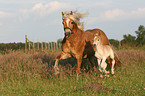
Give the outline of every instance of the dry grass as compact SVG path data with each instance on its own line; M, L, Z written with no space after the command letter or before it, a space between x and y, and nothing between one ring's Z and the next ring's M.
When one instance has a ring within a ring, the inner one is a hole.
M72 64L76 64L76 60L71 58L72 59L64 60L60 61L61 72L59 76L54 76L53 73L53 67L56 56L61 52L52 51L54 52L48 51L44 52L31 52L25 53L24 51L20 50L18 51L10 51L5 54L0 54L0 90L1 88L0 94L5 95L43 95L76 95L80 94L87 95L94 95L98 94L103 95L117 95L121 94L126 95L141 95L145 94L141 92L143 92L145 87L144 82L145 55L145 51L141 50L123 50L117 51L117 53L119 57L122 62L122 67L117 70L116 73L116 77L113 77L101 79L99 77L99 72L93 72L90 70L87 74L82 67L82 72L80 75L80 79L77 83L76 78L75 67L77 67ZM101 91L97 93L101 88L107 88L107 92L106 90L105 93ZM97 83L98 85L100 89L99 90L96 86ZM83 64L87 64L85 60ZM82 90L81 86L85 86ZM116 91L111 91L111 90L115 90ZM90 88L92 89L90 92ZM88 88L89 85L89 90Z

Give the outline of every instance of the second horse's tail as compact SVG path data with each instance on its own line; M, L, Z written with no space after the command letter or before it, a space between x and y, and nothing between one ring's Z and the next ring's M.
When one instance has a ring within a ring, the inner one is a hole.
M121 67L121 63L122 64L120 60L119 59L118 55L115 53L114 52L115 62L115 68Z

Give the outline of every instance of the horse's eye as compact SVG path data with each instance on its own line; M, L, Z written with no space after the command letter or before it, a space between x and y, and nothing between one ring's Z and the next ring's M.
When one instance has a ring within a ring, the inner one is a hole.
M71 22L71 24L74 24L74 22Z

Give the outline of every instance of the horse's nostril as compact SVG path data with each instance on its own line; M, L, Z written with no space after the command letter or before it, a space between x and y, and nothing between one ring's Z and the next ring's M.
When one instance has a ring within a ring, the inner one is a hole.
M96 47L96 44L93 44L94 47Z
M71 34L69 30L68 32L65 32L65 36L70 37Z

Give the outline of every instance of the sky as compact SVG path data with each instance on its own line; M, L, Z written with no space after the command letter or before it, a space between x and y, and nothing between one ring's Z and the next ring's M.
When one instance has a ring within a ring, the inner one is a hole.
M59 39L63 38L64 34L62 22L62 17L61 12L63 12L73 10L73 11L78 10L78 12L83 13L87 13L88 15L84 17L81 21L84 22L84 30L98 28L104 31L109 39L123 40L123 35L132 34L130 35L136 36L135 31L137 31L139 26L141 25L145 26L145 0L0 0L0 43L26 42L25 41L25 36L26 34L28 38L30 41L39 42L55 42Z

